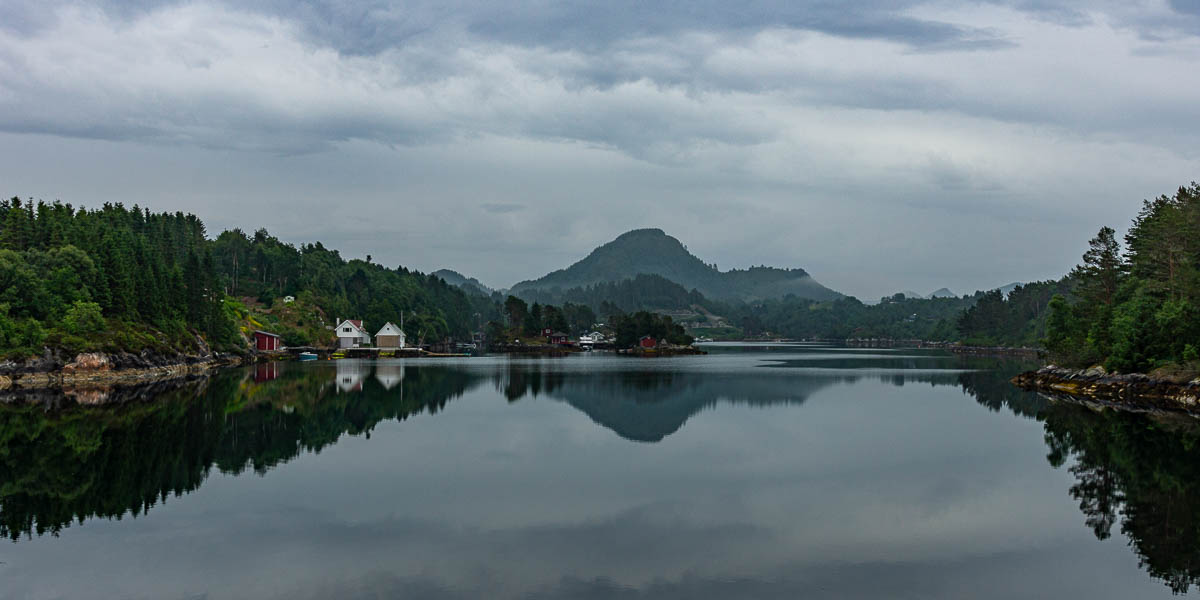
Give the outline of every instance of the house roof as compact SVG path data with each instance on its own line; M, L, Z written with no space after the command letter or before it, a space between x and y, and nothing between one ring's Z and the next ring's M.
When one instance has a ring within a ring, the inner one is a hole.
M649 335L645 335L640 338L641 340L650 339L655 339L654 336Z
M561 332L556 332L558 331L548 334L552 337L567 337L568 335L567 333Z
M338 323L335 329L340 329L344 325L348 324L354 327L357 332L365 336L369 336L369 334L363 329L361 320L350 320L348 319Z
M397 326L391 322L387 322L379 331L375 336L394 335L405 336L404 332Z
M259 334L277 338L281 335L259 330L256 330L252 332L255 334Z

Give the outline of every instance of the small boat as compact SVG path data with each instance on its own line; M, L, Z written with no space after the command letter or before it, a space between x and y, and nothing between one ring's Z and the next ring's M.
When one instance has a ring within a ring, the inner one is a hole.
M312 352L301 352L298 356L298 361L308 361L317 360L318 355Z

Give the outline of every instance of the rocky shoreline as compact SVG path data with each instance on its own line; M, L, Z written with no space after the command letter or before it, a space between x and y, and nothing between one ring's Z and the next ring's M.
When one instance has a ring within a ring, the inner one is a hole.
M27 396L38 390L65 389L102 391L106 388L161 382L202 374L213 368L242 364L243 356L218 353L202 355L169 355L148 351L137 354L125 353L83 353L67 359L48 349L44 356L24 361L5 361L0 364L0 401L12 400L19 396ZM80 396L80 401L89 403L87 394Z
M1063 395L1078 399L1097 401L1105 405L1133 410L1160 410L1183 411L1200 415L1200 378L1184 381L1176 379L1157 379L1145 374L1112 374L1099 367L1082 370L1067 369L1049 365L1038 370L1018 374L1010 382L1023 389L1042 392L1052 395Z

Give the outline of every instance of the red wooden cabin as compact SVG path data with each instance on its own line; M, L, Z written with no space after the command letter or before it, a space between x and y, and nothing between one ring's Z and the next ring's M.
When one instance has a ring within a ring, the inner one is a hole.
M280 336L272 333L257 330L253 332L256 350L263 351L278 350L280 347Z

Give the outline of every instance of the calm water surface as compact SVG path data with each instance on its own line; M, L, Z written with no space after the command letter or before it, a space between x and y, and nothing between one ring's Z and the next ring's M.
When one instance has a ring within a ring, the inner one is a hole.
M5 598L1087 598L1153 598L1187 591L1200 573L1200 435L1190 421L1101 412L1021 393L1006 382L1024 363L955 357L938 351L853 349L798 345L757 346L712 346L708 356L642 360L598 354L555 359L476 358L441 361L347 361L261 365L104 407L78 406L63 399L0 406L0 529L0 597Z

